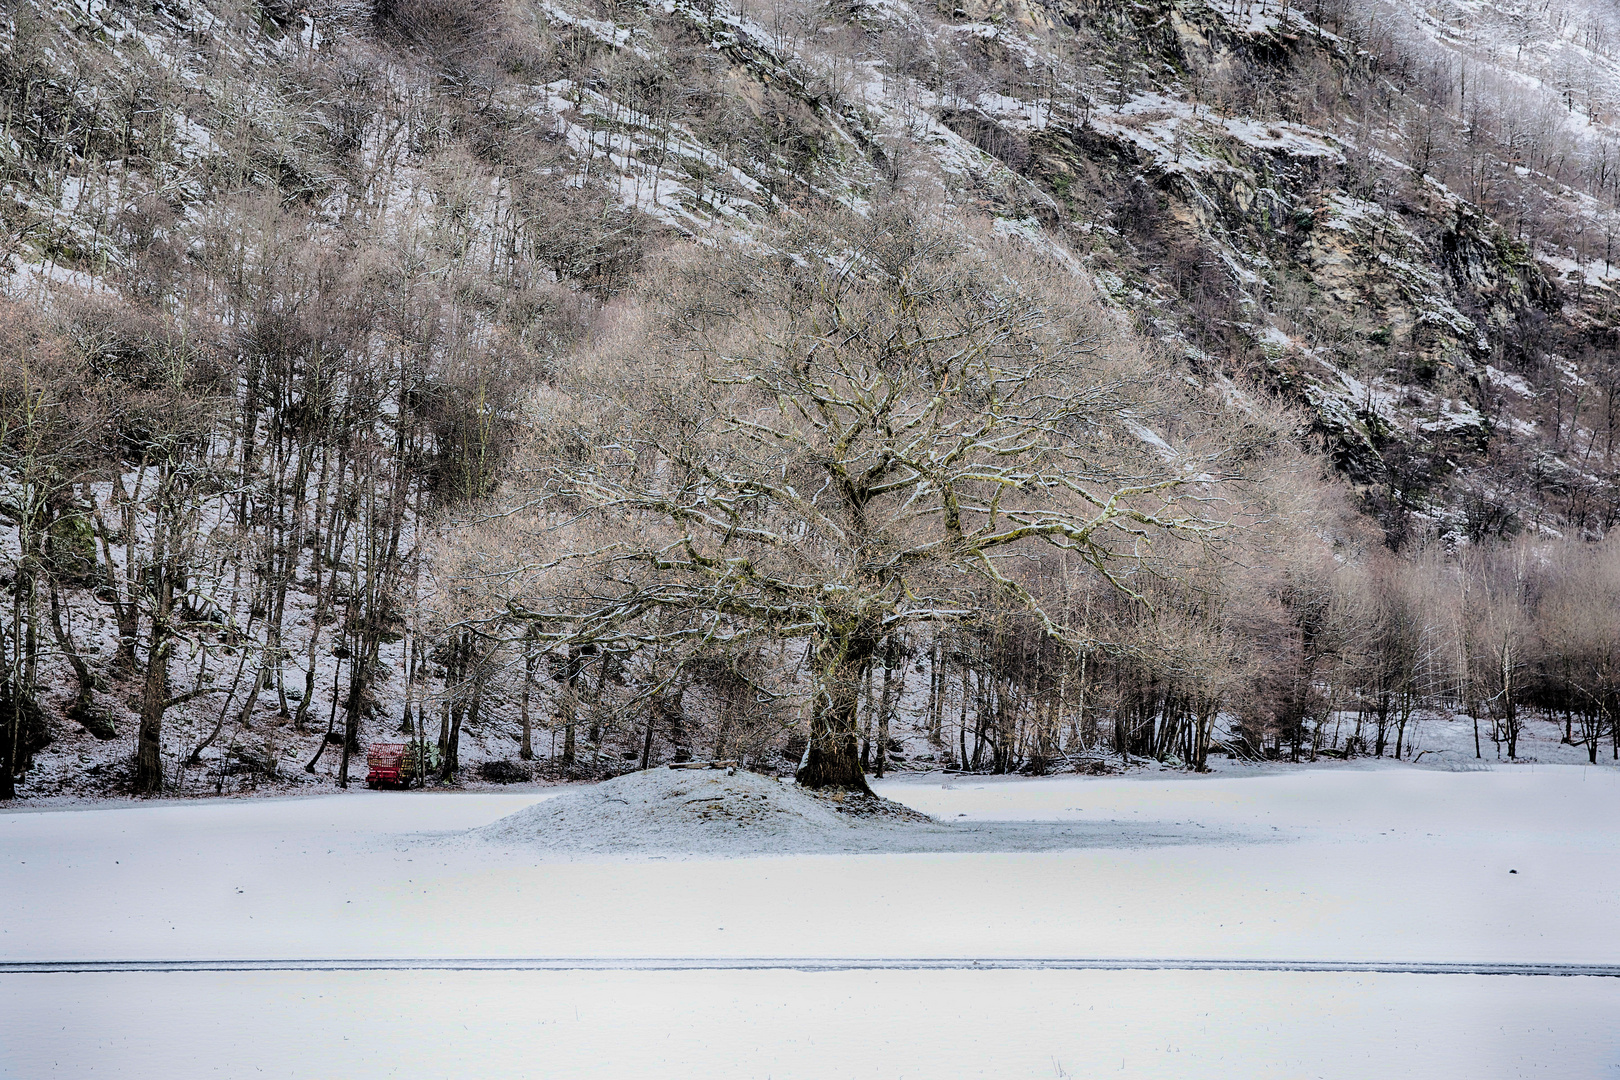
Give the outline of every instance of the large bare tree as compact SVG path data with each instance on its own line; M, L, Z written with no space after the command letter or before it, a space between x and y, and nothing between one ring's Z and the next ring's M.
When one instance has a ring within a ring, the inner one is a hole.
M810 737L797 777L804 785L865 788L858 748L858 687L883 640L912 623L972 620L1011 601L1059 640L1080 640L1030 583L1042 550L1064 549L1121 589L1157 534L1202 535L1219 528L1217 453L1177 449L1154 431L1197 421L1193 397L1177 397L1179 418L1158 415L1167 392L1128 333L1063 267L987 235L969 238L915 214L894 211L842 231L806 230L769 249L699 250L674 259L643 284L640 302L618 313L616 327L545 404L524 504L536 527L509 531L501 547L523 550L525 565L492 551L485 566L505 604L504 618L526 622L555 647L743 643L765 636L804 642Z

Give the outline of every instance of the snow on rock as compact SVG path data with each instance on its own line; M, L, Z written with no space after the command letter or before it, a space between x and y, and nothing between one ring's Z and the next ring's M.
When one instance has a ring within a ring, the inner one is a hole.
M1487 364L1484 369L1484 373L1487 380L1494 385L1506 388L1521 397L1528 399L1536 397L1536 392L1522 376L1497 368L1492 365Z

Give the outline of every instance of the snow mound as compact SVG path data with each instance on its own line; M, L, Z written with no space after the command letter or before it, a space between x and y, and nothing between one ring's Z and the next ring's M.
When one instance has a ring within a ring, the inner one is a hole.
M873 795L812 791L772 778L741 771L654 769L575 789L512 814L475 832L486 841L559 856L626 855L717 857L800 854L871 854L1036 851L1222 843L1238 840L1238 831L1186 823L1143 821L939 821L900 803ZM1281 834L1271 832L1250 839L1271 842Z
M634 772L587 788L577 789L510 815L479 831L487 840L579 852L639 852L662 851L714 855L851 851L889 847L878 839L932 819L872 796L851 796L846 810L835 796L813 794L777 779L743 771L663 769Z

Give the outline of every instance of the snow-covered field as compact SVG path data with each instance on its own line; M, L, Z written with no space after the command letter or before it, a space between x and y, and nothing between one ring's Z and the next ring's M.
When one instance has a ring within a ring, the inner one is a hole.
M1085 825L1098 844L1081 849L715 858L551 853L450 837L556 794L462 795L381 793L12 813L0 821L0 993L0 1074L7 1077L374 1076L830 1077L973 1076L1357 1077L1620 1076L1620 978L1205 970L380 970L18 973L19 961L526 958L1041 958L1620 964L1620 775L1613 770L1536 764L1462 773L1393 767L1231 769L1217 776L1017 779L910 777L882 785L883 793L951 822L1058 821ZM1176 842L1133 843L1144 832Z
M0 981L11 1077L410 1077L465 1080L550 1077L811 1078L1105 1077L1220 1078L1578 1078L1611 1076L1620 979L1318 975L1313 973L959 972L426 973L409 979L372 973L11 976Z

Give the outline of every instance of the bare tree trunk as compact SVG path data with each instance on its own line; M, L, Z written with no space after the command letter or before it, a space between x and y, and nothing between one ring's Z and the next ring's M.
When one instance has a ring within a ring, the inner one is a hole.
M111 721L98 721L92 717L91 712L94 678L66 630L62 619L59 589L53 576L47 581L51 628L59 649L73 670L77 687L75 697L67 713L98 738L112 738Z
M453 639L452 659L445 678L445 702L441 716L440 748L441 756L440 778L442 782L452 781L459 766L459 737L465 710L464 685L470 661L471 646L470 634L464 633Z
M1407 729L1413 710L1413 704L1410 694L1404 692L1398 705L1397 726L1397 734L1395 750L1395 756L1398 761L1402 758Z
M578 647L570 645L565 662L562 706L564 730L564 745L561 760L565 766L572 766L576 759L576 733L578 706L578 684L585 662Z
M958 720L958 766L965 771L968 767L966 734L970 692L970 677L969 664L965 657L961 666L961 699Z
M1507 744L1509 760L1516 758L1520 721L1518 709L1516 676L1520 659L1512 643L1505 634L1497 652L1501 690L1499 696L1502 734Z
M445 770L444 764L448 751L450 735L450 705L449 696L450 692L449 679L447 678L444 698L440 704L440 729L437 742L440 756L440 777L441 781L449 780L450 776Z
M603 720L603 702L613 657L612 653L604 650L599 652L599 671L591 703L591 722L588 733L590 742L593 748L593 765L599 761L601 744L605 734ZM717 753L716 758L723 756Z
M861 678L873 650L872 641L845 634L830 634L817 648L819 683L814 696L807 755L796 776L799 785L810 788L837 788L869 792L860 761L858 704Z
M863 772L870 768L871 738L874 708L872 682L873 675L871 665L867 666L862 676L864 708L861 712L860 764Z
M946 671L943 661L943 643L942 636L936 633L931 644L930 655L930 694L928 708L928 737L931 745L936 747L940 745L942 737L942 723L946 683Z
M1214 720L1219 708L1207 700L1200 703L1195 725L1192 766L1196 772L1209 772L1207 763L1209 747Z
M344 736L339 768L338 786L348 788L348 775L351 753L357 750L362 698L369 666L365 643L359 643L357 647L355 659L351 664L351 679L344 707L345 717Z
M890 718L895 696L895 672L897 660L897 634L891 633L887 639L884 655L884 670L877 721L877 741L878 749L875 774L880 780L884 775L890 737Z
M520 759L527 761L533 758L531 712L531 697L535 670L538 658L531 643L525 641L524 646L524 677L521 694L521 732ZM643 759L645 763L646 752L644 751ZM650 725L649 727L649 748L650 746Z
M167 668L171 642L169 624L173 600L173 583L171 574L159 567L150 636L135 765L134 791L144 794L160 793L163 783L160 744L164 715L167 707L168 687Z
M318 762L330 740L335 724L336 708L343 656L339 655L334 672L334 679L332 689L332 705L329 711L328 724L313 756L304 766L304 771L313 773ZM311 674L310 686L313 681L313 674ZM306 695L306 700L313 694Z
M249 651L244 647L241 659L221 707L214 727L208 736L188 753L183 763L187 768L201 764L200 754L215 742L223 730L234 698L248 664ZM255 682L238 717L238 726L246 726L246 721L256 703L262 685L265 660L261 653L261 664L255 675ZM250 630L252 617L250 613Z
M0 708L4 709L4 728L0 730L0 801L8 801L16 797L15 782L21 738L23 705L20 694L11 677L10 670L0 672ZM4 627L0 623L0 653L5 652Z
M466 704L457 698L450 706L448 735L441 773L441 779L448 782L453 779L459 767L459 738L466 711Z
M323 587L325 564L323 553L324 544L320 532L327 505L329 481L329 455L323 453L317 492L317 498L310 539L312 569L314 610L310 622L310 633L306 657L306 669L303 696L294 715L294 729L300 733L306 730L307 716L315 695L317 650L320 637L320 629L326 617L329 589ZM295 573L299 555L295 549L289 571ZM305 769L312 772L315 761L319 756L320 751Z
M121 478L115 475L113 482L113 498L117 501L120 517L120 530L125 539L126 560L123 584L117 581L109 531L98 509L93 516L96 535L102 549L108 593L118 629L118 644L113 665L115 673L134 672L136 668L136 650L138 631L138 591L135 581L133 498L125 492ZM135 498L139 497L144 475L144 469L137 478Z

